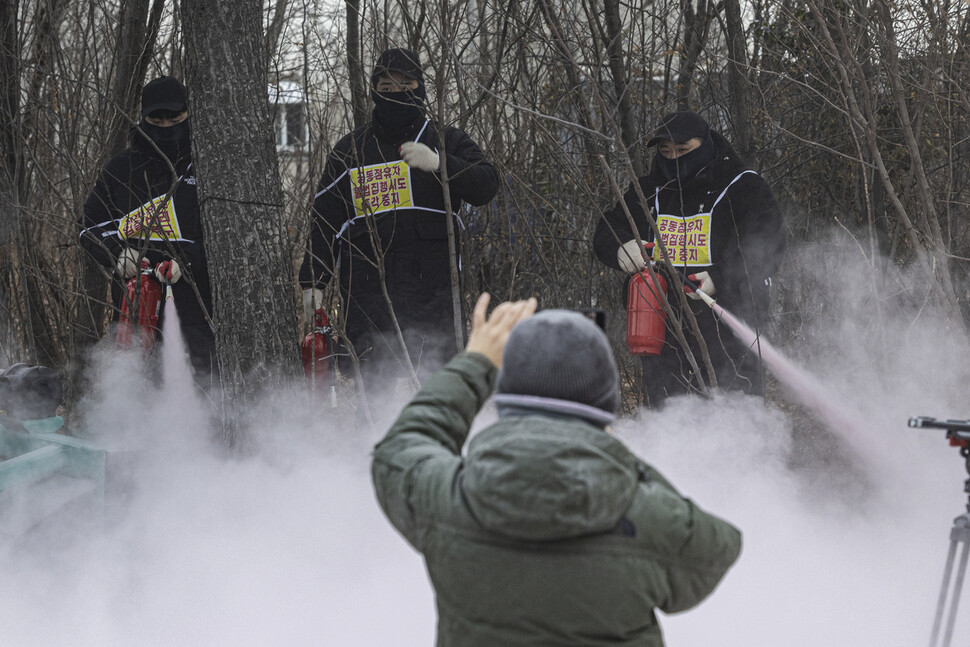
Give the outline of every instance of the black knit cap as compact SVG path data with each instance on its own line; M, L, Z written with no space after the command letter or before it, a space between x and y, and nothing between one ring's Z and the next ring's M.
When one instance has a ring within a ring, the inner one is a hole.
M694 137L705 139L709 131L709 125L701 116L692 111L683 110L668 114L663 118L646 146L653 146L663 140L669 140L681 145Z
M553 309L541 311L517 324L513 329L503 353L503 365L498 377L497 392L502 393L537 396L581 403L612 413L617 411L620 401L618 370L606 335L591 319L575 311Z
M423 81L423 73L419 57L411 50L401 48L387 49L380 55L374 69L371 80L373 84L379 75L391 72L398 72L403 74L408 78Z
M181 112L187 109L187 95L185 86L178 80L169 76L162 76L151 81L144 86L142 93L142 101L141 116L144 117L156 111L162 111Z

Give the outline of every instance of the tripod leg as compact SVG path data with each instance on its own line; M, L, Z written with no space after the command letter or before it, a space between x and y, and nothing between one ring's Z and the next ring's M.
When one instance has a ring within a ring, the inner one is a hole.
M941 588L931 636L930 647L936 646L947 597L949 589L949 585L957 546L957 540L951 538L949 549L944 570L943 582Z
M958 606L970 550L970 545L964 540L959 567L950 606L949 615L942 645L942 647L949 647L952 636L956 618L956 614Z

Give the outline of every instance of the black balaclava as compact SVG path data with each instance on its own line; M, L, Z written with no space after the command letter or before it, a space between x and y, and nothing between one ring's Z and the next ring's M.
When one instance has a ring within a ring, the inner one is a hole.
M716 152L709 128L699 147L690 152L673 159L666 158L658 151L656 155L656 165L667 180L677 180L684 182L691 180L706 166L714 159Z
M147 83L142 91L141 112L142 119L139 126L148 138L173 162L181 158L188 158L190 151L190 128L189 119L169 127L160 127L148 123L144 118L153 113L168 113L174 115L187 110L187 92L185 86L178 80L169 76L161 76ZM153 151L153 146L148 148Z
M426 90L419 58L413 51L401 48L394 48L383 51L377 61L371 77L371 96L375 104L373 116L375 122L384 133L393 137L404 137L412 124L425 116L424 108L426 97ZM392 72L398 72L418 82L418 86L413 90L379 93L374 89L378 77Z
M426 93L424 82L420 80L417 88L400 92L392 92L378 93L375 89L370 92L375 104L373 116L375 121L379 123L386 132L397 135L404 135L411 124L417 120L423 118Z
M180 123L166 127L162 127L150 124L143 119L139 125L151 141L173 162L181 158L187 158L190 153L190 137L191 131L189 118Z

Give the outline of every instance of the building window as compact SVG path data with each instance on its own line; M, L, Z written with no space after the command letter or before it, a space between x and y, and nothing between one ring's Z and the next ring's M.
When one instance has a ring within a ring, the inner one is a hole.
M276 139L277 149L281 151L290 151L304 149L308 143L309 135L306 114L306 107L302 90L298 83L291 81L280 81L277 85L269 85L269 98L274 117L274 127Z

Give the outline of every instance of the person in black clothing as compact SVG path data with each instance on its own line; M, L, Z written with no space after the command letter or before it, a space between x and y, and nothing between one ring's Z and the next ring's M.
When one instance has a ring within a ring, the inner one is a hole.
M196 380L204 387L208 385L216 368L214 335L206 314L211 312L211 295L190 146L190 127L185 86L175 78L163 76L145 84L142 95L141 122L130 131L130 147L106 163L85 203L80 221L80 242L82 249L115 275L111 285L116 320L120 311L126 281L137 274L143 258L147 259L160 282L171 282L175 304Z
M299 273L307 321L322 301L322 288L337 275L344 304L342 315L344 333L358 357L368 391L390 385L393 378L408 375L406 358L395 331L394 318L401 328L408 356L420 381L434 372L457 352L451 286L448 235L442 170L446 170L452 215L457 213L463 201L478 207L492 200L498 188L498 175L477 145L461 130L448 126L441 128L425 116L426 93L422 69L416 54L406 49L389 49L380 55L371 78L371 95L375 105L372 121L342 138L329 154L311 212L310 245ZM342 370L354 375L346 351L340 357ZM439 128L444 133L444 150L439 150ZM456 217L455 233L463 224Z
M766 321L770 277L780 264L786 241L780 208L766 182L755 172L747 169L724 137L712 130L704 119L692 111L679 111L665 116L647 145L659 148L648 174L637 179L648 205L642 205L632 185L623 197L642 240L638 241L620 203L603 215L594 233L594 252L602 263L631 275L643 269L647 258L655 262L663 260L647 215L656 222L674 269L729 311L759 331ZM757 345L750 348L740 343L726 326L720 325L713 313L688 286L691 308L708 349L719 387L763 395L764 386ZM668 397L696 390L698 383L685 354L667 324L668 333L660 356L642 356L644 403L657 408ZM691 350L702 373L704 368L699 347L681 308L681 301L672 291L679 283L668 279L668 299L676 317L681 321ZM667 266L657 262L656 269L669 274Z

